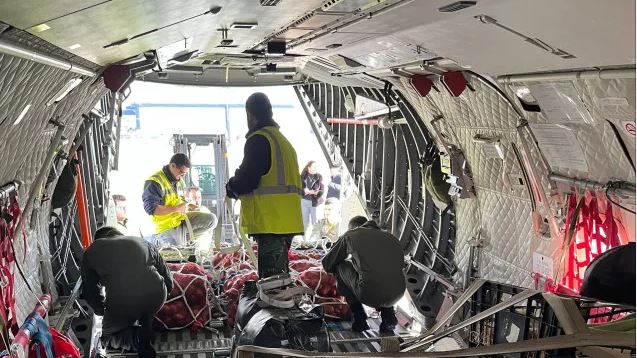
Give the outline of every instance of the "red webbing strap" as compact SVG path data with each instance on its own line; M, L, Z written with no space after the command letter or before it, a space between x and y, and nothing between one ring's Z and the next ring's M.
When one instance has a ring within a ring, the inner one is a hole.
M566 253L565 273L561 281L567 287L578 292L581 286L585 270L595 258L611 248L621 245L618 226L613 215L611 203L606 202L606 209L602 216L599 209L599 201L594 193L586 193L577 220L576 230ZM566 222L566 228L570 225L578 201L577 194L571 194L568 199L568 214Z
M606 200L606 206L605 217L603 221L603 226L606 232L609 239L609 246L614 247L622 245L621 238L620 238L618 225L615 219L613 210L613 206L610 201Z
M15 256L11 244L21 213L19 205L15 197L10 199L9 206L5 209L5 213L11 217L11 225L4 218L0 218L0 316L2 319L5 330L10 330L14 335L17 334L19 327L17 323L17 318L15 304L14 277L12 270L15 262Z

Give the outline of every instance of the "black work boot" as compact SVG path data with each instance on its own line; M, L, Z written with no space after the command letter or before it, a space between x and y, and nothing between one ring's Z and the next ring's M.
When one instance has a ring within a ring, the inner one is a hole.
M357 303L350 305L352 312L354 320L352 324L352 330L358 332L362 332L370 329L367 320L367 316L361 303Z
M395 327L398 322L396 317L395 312L393 307L386 308L381 308L380 311L382 321L381 322L379 329L381 333L388 333L393 332Z

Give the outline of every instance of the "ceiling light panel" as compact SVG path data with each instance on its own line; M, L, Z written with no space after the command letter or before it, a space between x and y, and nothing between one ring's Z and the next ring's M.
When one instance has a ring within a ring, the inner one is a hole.
M325 2L322 8L323 11L346 12L353 12L359 10L363 10L382 3L388 0L330 0Z
M281 0L260 0L260 5L263 6L275 6L279 4Z
M244 29L251 30L257 27L259 25L255 22L234 22L230 27L230 29Z

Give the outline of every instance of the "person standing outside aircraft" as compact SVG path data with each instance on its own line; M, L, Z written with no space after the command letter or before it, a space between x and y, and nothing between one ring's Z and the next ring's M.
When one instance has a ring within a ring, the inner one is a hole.
M279 127L273 119L272 107L267 96L262 93L254 93L246 100L246 109L248 129L242 163L226 184L227 197L241 200L240 227L242 232L254 238L258 245L258 271L260 279L289 272L287 255L294 235L303 234L303 224L301 212L301 179L298 172L298 164L295 150L283 134L279 131Z
M185 192L185 185L182 179L189 171L191 164L189 159L184 153L177 153L171 157L169 164L165 166L146 180L142 197L145 211L151 216L156 228L155 240L158 244L185 245L188 228L185 219L189 220L194 236L197 237L213 228L216 223L216 218L210 213L196 211L188 212L188 207L184 198Z
M302 170L301 177L303 193L302 198L302 211L304 230L306 232L312 228L310 227L317 222L317 214L316 212L322 198L324 188L322 181L322 176L317 171L317 166L315 161L309 161Z
M326 199L333 198L338 199L336 200L341 200L342 180L342 176L340 167L333 167L329 170L331 170L331 175L330 182L328 185L328 189Z
M124 234L128 234L128 230L127 223L128 225L127 211L126 213L127 207L127 201L125 196L120 194L114 194L113 199L115 204L116 212L116 228Z

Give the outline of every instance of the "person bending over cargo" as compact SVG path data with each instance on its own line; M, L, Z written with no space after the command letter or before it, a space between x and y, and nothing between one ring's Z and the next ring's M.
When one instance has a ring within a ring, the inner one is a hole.
M363 304L375 308L380 311L382 321L380 327L380 332L389 332L394 330L397 321L393 307L403 295L406 288L404 271L404 255L398 240L391 234L380 229L374 221L368 221L364 216L356 216L349 223L349 230L339 238L332 248L322 260L322 264L326 272L332 273L337 278L337 288L340 294L345 297L352 311L354 320L351 328L355 331L361 332L369 329Z
M272 107L266 95L262 93L254 93L246 100L246 109L248 129L242 163L226 184L227 197L241 200L240 227L243 232L253 237L258 244L258 271L261 279L289 272L288 263L288 253L293 237L304 232L301 208L301 179L299 173L296 152L284 135L279 131L279 127L273 119Z
M140 357L155 357L155 352L152 343L152 323L155 313L160 310L173 286L171 273L154 245L138 237L124 236L116 229L111 227L102 227L95 234L94 241L84 253L81 268L83 297L94 310L96 315L103 316L102 329L102 345L129 350L136 349ZM102 293L102 288L105 288L105 298Z
M146 180L142 197L144 208L147 214L151 216L156 227L155 242L159 245L167 244L172 245L186 245L186 236L190 235L187 222L189 222L195 237L189 240L194 240L207 233L212 236L211 230L216 226L217 219L212 213L200 211L188 211L188 204L185 199L185 185L182 179L189 171L191 164L189 159L184 153L176 153L170 160L169 164L165 166Z

